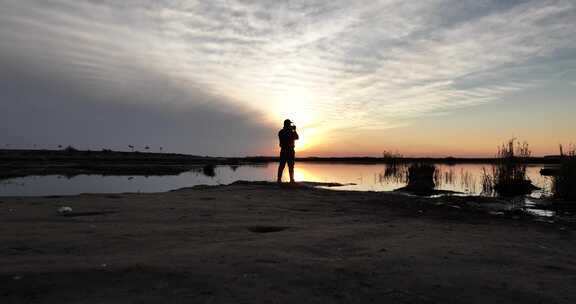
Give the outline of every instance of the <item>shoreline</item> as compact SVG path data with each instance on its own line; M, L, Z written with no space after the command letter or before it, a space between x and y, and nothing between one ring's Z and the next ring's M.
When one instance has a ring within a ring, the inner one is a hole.
M475 209L474 205L490 203L490 199L479 197L453 197L425 198L377 192L335 191L299 185L279 186L273 183L238 182L225 186L198 186L161 193L87 194L73 196L0 198L0 216L4 229L0 230L0 301L8 303L116 302L271 303L368 303L372 302L451 303L542 302L573 303L576 299L576 248L574 223L548 223L520 214L493 215ZM60 206L69 206L74 210L65 217L55 212Z

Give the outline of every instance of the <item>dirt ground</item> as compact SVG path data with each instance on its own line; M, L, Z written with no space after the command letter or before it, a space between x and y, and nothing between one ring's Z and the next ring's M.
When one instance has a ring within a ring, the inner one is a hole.
M66 197L0 198L0 303L517 303L576 303L576 245L573 226L535 221L532 217L489 214L466 207L469 201L484 202L479 198L419 198L390 193L346 192L311 188L306 186L282 187L267 183L237 183L229 186L197 187L156 194L89 194ZM70 206L74 211L66 216L56 213L59 206Z

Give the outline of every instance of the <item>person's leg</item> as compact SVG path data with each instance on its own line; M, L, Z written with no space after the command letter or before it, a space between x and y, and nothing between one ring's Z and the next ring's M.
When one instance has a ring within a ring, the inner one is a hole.
M294 175L294 162L292 162L288 164L289 168L290 182L290 183L294 183L295 182Z
M295 156L294 150L293 152L292 150L289 156L288 163L288 165L290 178L290 182L293 183L295 182L294 175Z
M280 155L279 168L278 166L277 181L279 183L281 183L282 179L283 171L285 167L286 163L286 156L285 158L284 153L281 152Z

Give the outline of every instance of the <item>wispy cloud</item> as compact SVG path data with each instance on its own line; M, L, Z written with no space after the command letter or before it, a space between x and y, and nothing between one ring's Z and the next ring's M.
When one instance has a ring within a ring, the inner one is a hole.
M45 77L57 76L87 90L105 94L111 99L128 94L142 94L142 103L152 107L168 103L183 107L220 101L215 106L228 111L245 108L260 112L263 120L274 120L288 116L324 133L341 128L388 128L408 123L416 117L496 101L505 94L535 86L551 72L545 68L557 52L576 49L576 3L569 0L497 1L449 0L413 1L388 0L372 1L323 0L279 1L214 0L210 1L82 1L60 0L56 1L5 1L0 4L0 61L19 62L21 67ZM218 98L192 99L196 92ZM162 99L147 98L151 91ZM178 95L167 91L175 87L179 88Z

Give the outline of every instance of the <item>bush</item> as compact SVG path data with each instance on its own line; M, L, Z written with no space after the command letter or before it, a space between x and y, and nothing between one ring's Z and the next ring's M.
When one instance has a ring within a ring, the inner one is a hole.
M406 187L419 191L430 191L434 189L436 184L437 168L431 164L417 163L411 165L408 169L408 186Z
M62 150L65 152L68 153L73 153L78 152L78 150L72 146L68 146Z
M560 146L561 160L560 168L558 172L558 175L554 177L553 190L555 197L563 199L576 200L576 146L572 145L569 150L565 155L562 146Z

